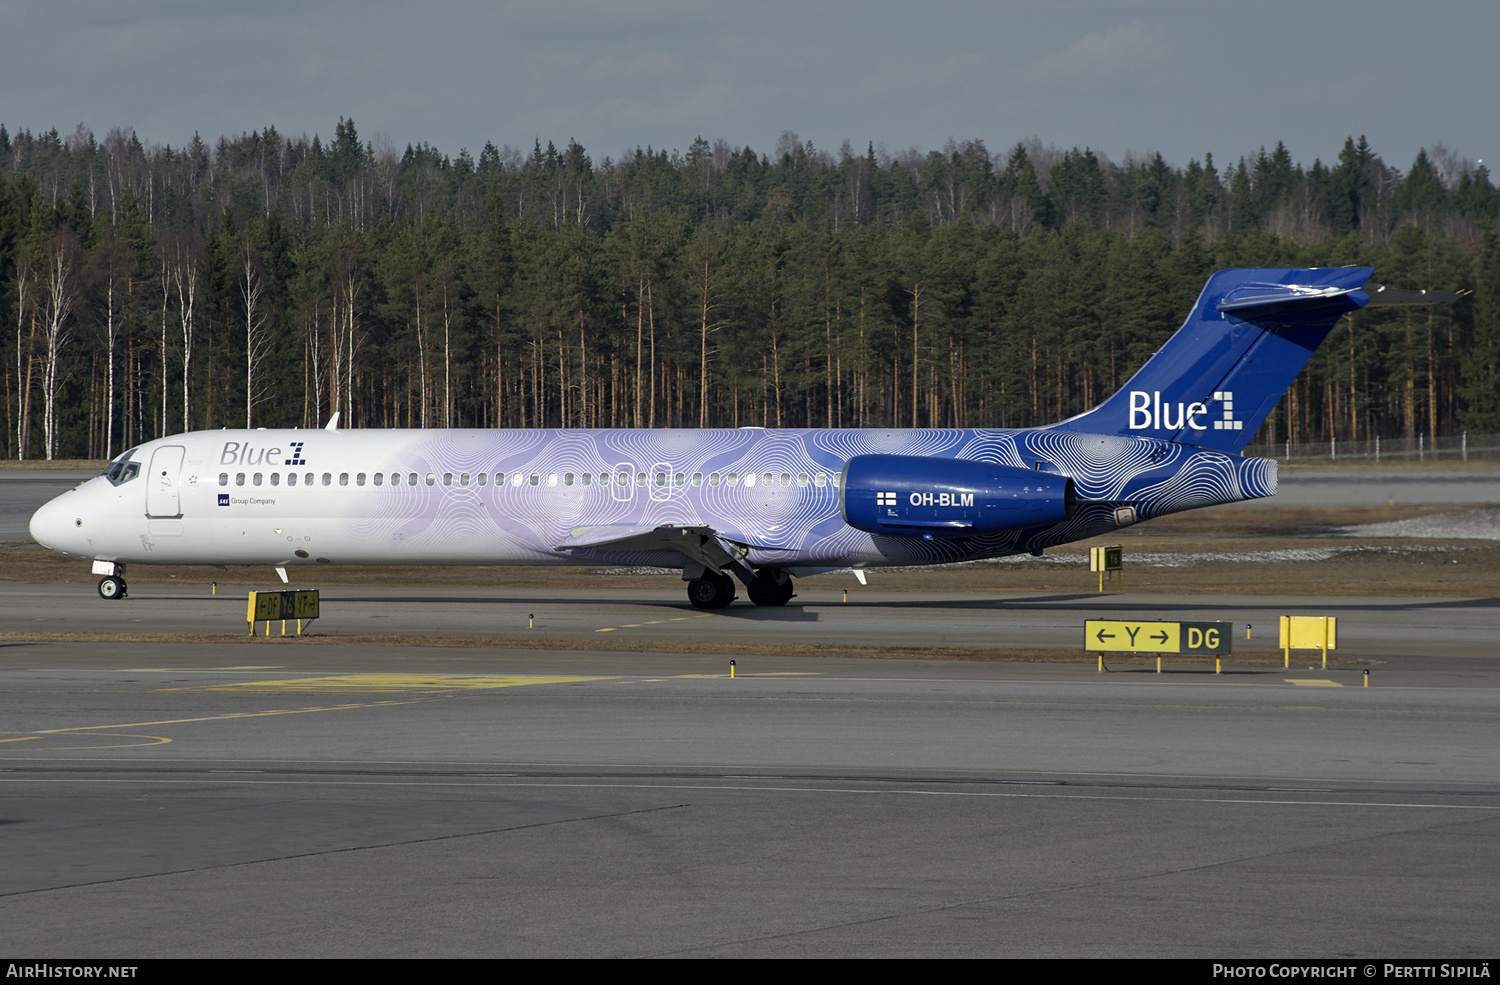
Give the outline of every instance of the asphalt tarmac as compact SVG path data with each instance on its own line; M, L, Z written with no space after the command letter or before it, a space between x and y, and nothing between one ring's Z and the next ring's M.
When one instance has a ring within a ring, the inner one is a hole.
M1361 686L1359 673L1297 670L1100 674L1091 667L772 657L743 659L733 680L720 657L400 647L15 644L4 648L0 780L7 863L0 872L0 951L75 957L248 956L1406 956L1481 957L1495 954L1500 785L1494 750L1497 681L1492 663L1431 674L1422 683Z
M1500 720L1500 599L925 594L812 591L783 609L692 610L678 597L635 591L328 588L313 640L248 637L239 597L205 595L202 586L132 585L130 599L105 603L88 584L0 583L0 838L0 954L130 958L193 956L698 956L1493 957L1500 949L1500 775L1495 738ZM1103 674L1083 652L1082 621L1099 616L1232 621L1236 651L1217 676L1209 662L1111 661ZM1339 615L1339 648L1328 670L1306 652L1284 670L1275 651L1275 616L1286 613ZM1074 664L885 659L898 647L982 648L990 643L1078 650ZM17 488L0 477L0 520L21 510L4 506Z

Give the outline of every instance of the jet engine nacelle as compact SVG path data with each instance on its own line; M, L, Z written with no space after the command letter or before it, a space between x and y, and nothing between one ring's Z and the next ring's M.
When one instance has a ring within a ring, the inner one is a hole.
M845 523L869 533L900 536L962 537L1051 524L1068 518L1077 502L1072 480L1065 476L992 463L915 456L865 455L849 459L841 486L841 509Z

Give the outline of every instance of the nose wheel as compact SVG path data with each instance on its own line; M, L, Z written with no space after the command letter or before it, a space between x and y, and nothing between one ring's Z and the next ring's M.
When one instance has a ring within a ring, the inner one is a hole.
M121 599L126 596L127 588L125 579L115 576L106 576L99 581L98 592L102 599Z

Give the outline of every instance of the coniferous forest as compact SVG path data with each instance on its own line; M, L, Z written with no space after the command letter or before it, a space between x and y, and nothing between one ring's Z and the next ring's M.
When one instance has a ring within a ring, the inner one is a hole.
M1373 265L1386 286L1473 292L1454 306L1363 311L1341 321L1257 439L1305 441L1500 431L1500 196L1488 173L1440 147L1424 149L1403 172L1361 138L1349 138L1335 161L1302 166L1283 145L1226 163L1207 155L1179 170L1157 155L1115 163L1097 152L1024 143L994 155L979 141L889 156L871 147L828 153L785 133L772 155L698 138L684 153L647 149L597 161L576 143L446 154L435 148L362 142L353 120L340 120L330 141L263 131L175 148L145 144L130 130L0 134L0 334L4 381L3 454L11 458L105 458L141 441L191 428L319 426L339 411L343 427L1034 426L1070 416L1109 396L1176 329L1210 272L1228 266Z

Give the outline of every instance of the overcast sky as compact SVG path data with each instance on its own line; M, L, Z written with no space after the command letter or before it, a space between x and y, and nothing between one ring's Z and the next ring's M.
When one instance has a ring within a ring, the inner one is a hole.
M685 149L697 135L770 154L783 130L834 152L846 138L861 153L869 141L891 153L978 138L995 154L1030 136L1060 147L1090 146L1115 159L1158 151L1177 167L1210 151L1221 165L1282 139L1302 165L1335 158L1346 136L1365 134L1388 164L1406 170L1420 147L1442 143L1470 159L1500 160L1500 115L1495 54L1500 45L1500 0L1235 0L950 0L698 3L681 0L428 0L419 4L344 0L0 0L0 122L12 130L133 127L144 141L180 146L198 131L208 140L274 125L284 134L331 134L340 116L353 118L364 140L386 137L397 149L424 140L450 155L467 148L579 140L596 162L637 145Z

